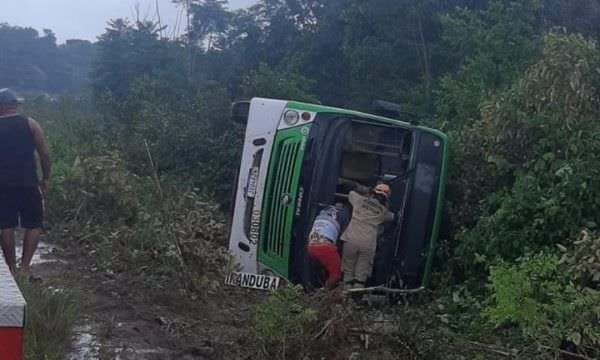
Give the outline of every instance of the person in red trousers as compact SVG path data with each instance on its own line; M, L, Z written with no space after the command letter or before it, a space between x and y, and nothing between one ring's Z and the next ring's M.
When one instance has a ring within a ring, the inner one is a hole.
M349 211L343 204L337 203L336 205L327 207L320 211L314 222L309 237L307 249L308 255L326 271L326 280L325 285L327 289L333 289L341 279L341 260L336 243L340 235L349 221Z

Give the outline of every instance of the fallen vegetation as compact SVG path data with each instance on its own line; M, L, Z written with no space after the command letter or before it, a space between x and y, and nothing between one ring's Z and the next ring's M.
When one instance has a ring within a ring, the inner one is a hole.
M64 192L62 199L55 199L60 205L61 212L56 214L59 220L54 226L57 241L62 245L77 244L75 249L91 259L96 270L115 274L125 272L142 281L148 282L148 286L175 286L198 295L215 290L221 284L214 279L223 279L230 265L230 258L226 248L226 223L216 204L202 198L190 187L180 183L177 187L167 182L162 183L158 178L138 177L127 171L117 154L75 160L70 174L59 186L69 190Z

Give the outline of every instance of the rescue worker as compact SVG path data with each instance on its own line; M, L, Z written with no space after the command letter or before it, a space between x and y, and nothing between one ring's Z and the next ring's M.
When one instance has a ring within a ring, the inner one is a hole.
M336 203L335 206L329 206L320 211L313 224L309 237L307 249L308 255L316 262L323 267L326 273L326 288L331 290L335 287L341 278L341 265L339 253L336 244L341 233L348 223L349 219L349 214L347 209L342 203Z
M394 214L388 210L388 201L391 194L391 188L386 184L378 184L372 189L351 181L354 188L349 194L349 201L353 207L351 220L346 230L341 236L343 243L342 268L345 289L364 288L367 280L371 274L377 245L377 239L380 227L383 223L394 219Z
M12 90L5 88L0 90L0 217L1 245L7 264L12 272L16 273L15 234L15 227L20 226L25 229L23 243L23 252L21 262L21 271L24 276L29 275L30 263L37 246L42 225L43 209L43 196L48 191L51 167L47 144L41 127L34 119L18 114L18 106L22 101ZM42 175L42 180L38 181L36 169L35 151L39 155Z

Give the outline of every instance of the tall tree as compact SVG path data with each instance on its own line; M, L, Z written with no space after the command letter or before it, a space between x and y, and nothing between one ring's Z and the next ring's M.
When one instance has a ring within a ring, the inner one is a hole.
M192 15L191 29L191 36L195 43L197 45L208 50L213 49L217 42L218 38L224 33L228 26L230 14L225 8L226 0L205 0L191 3L190 11Z
M109 26L104 34L99 37L97 56L93 64L92 81L92 87L98 93L108 91L117 98L126 98L134 80L140 77L158 75L171 71L175 73L182 73L183 48L179 43L160 38L159 34L160 30L156 23L144 21L133 24L123 19L117 19L109 22Z
M91 70L91 64L95 54L95 45L89 41L85 40L72 40L67 40L65 44L59 45L59 50L62 60L71 73L69 87L74 91L80 92L84 90L88 87Z
M39 90L51 92L59 92L64 91L68 88L69 76L67 69L59 57L60 55L56 45L56 37L51 30L45 29L42 37L36 30L29 28L13 27L6 24L0 24L0 71L0 84L23 90Z

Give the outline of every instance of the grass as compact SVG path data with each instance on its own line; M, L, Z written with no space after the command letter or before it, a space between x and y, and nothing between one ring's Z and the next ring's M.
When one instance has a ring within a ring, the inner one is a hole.
M54 360L65 359L71 347L72 333L77 317L78 311L74 295L65 291L50 288L46 285L33 283L25 280L20 280L19 285L27 304L24 352L24 360Z

